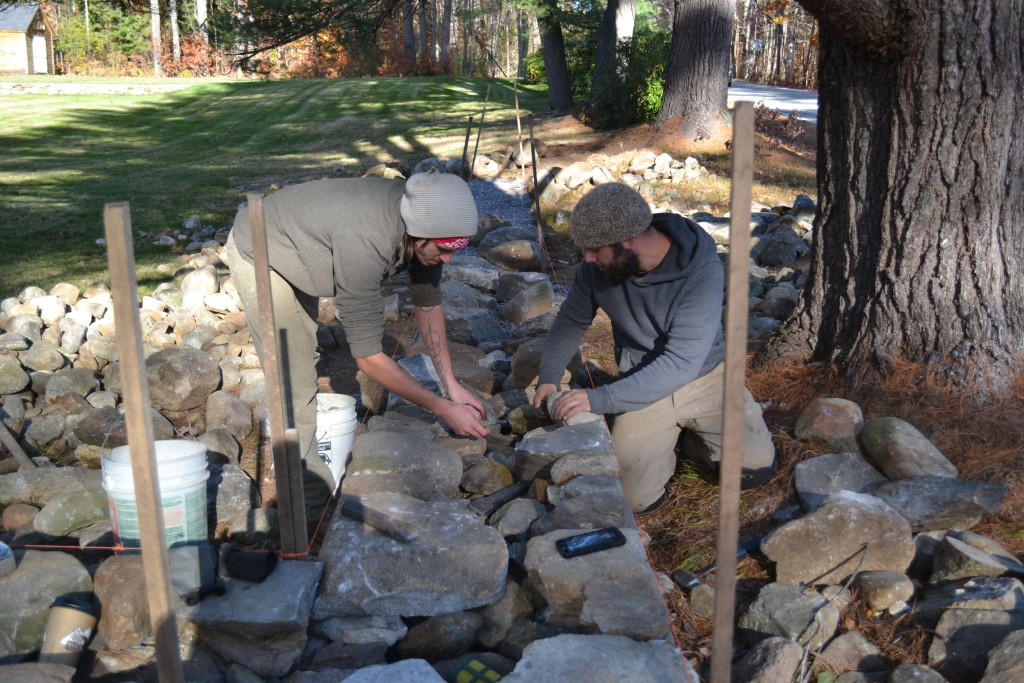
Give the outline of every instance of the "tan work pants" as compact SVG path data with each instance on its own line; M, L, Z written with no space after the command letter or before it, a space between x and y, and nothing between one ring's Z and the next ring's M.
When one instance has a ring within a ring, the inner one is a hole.
M283 332L278 351L279 361L290 380L290 386L285 387L286 424L295 424L303 465L303 483L309 522L316 522L336 487L330 467L319 457L315 433L316 425L317 362L319 357L316 335L318 310L318 298L296 290L275 272L270 270L271 296L276 327ZM231 271L233 281L243 305L254 345L260 358L264 357L256 290L254 267L238 253L233 235L229 235L225 247L225 260Z
M642 409L617 415L612 426L613 441L628 497L636 511L644 510L660 498L677 467L675 449L682 430L687 430L683 443L683 454L717 464L722 452L722 412L724 364L719 364L715 369L655 403ZM742 466L746 471L773 467L775 453L770 434L763 419L760 407L748 391L744 388L743 419L743 447Z

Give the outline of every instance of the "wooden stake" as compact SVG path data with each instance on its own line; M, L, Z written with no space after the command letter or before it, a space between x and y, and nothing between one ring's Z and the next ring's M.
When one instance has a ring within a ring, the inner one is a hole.
M472 128L474 117L470 115L468 122L465 138L464 147L461 159L461 168L460 170L462 178L468 181L471 176L471 169L467 168L468 158L468 146Z
M37 466L25 452L17 440L2 421L0 421L0 440L7 448L18 463L21 469L33 469Z
M256 192L247 195L249 220L254 254L254 266L263 352L262 363L266 379L268 408L281 538L281 550L284 555L301 556L308 552L308 541L301 458L296 443L290 449L288 443L290 434L286 433L284 396L290 393L284 390L289 378L284 376L279 361L279 342L272 301L269 259L262 201L264 197Z
M536 146L534 136L532 116L529 120L529 130L534 188L535 209L538 235L538 240L542 248L546 251L543 229L543 221L541 213L540 200L540 189L538 180Z
M525 183L525 167L522 130L518 98L517 81L513 81L514 89L515 105L519 153L520 169L521 181Z
M484 104L482 110L480 122L477 133L472 160L469 171L469 180L473 178L475 167L475 161L483 126L491 89L490 83L486 91Z
M744 380L747 350L748 273L753 163L754 116L752 102L736 102L733 112L733 147L730 237L726 316L722 446L719 481L720 495L719 523L717 543L712 658L711 667L712 683L730 683L733 649L736 572L740 492L741 457L743 450L743 420Z
M128 442L130 450L146 588L152 628L155 638L158 675L161 683L184 681L173 603L174 596L169 574L169 567L163 512L159 490L152 423L149 413L150 396L144 360L142 337L137 304L137 286L129 204L121 202L105 204L104 219L112 291L116 292L113 302Z

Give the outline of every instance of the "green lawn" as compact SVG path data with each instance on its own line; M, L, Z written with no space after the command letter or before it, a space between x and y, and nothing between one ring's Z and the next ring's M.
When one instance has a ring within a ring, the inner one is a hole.
M348 176L384 160L412 163L429 156L456 157L461 154L468 117L481 111L488 83L492 88L480 150L489 151L516 139L514 97L511 80L436 78L201 82L181 91L152 95L14 95L0 97L0 230L4 236L0 257L0 298L15 295L30 284L46 289L63 280L82 286L106 278L106 251L95 242L103 236L102 212L105 202L130 201L134 231L152 234L176 228L193 213L208 224L227 226L246 193L280 179L329 174L340 166ZM141 240L137 254L140 287L144 290L165 278L155 268L172 257L166 248L143 248L150 240ZM519 86L519 103L524 115L547 107L546 92Z

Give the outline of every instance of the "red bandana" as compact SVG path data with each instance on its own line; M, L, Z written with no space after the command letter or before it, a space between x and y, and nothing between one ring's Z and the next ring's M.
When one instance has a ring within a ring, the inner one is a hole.
M462 249L469 245L470 238L466 237L454 237L450 238L442 238L432 239L433 242L444 249L455 251Z

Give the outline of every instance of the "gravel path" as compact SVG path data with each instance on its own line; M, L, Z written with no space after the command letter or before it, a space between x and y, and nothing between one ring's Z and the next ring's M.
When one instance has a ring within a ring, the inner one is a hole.
M497 178L493 179L475 179L470 182L470 187L481 214L490 214L510 223L517 224L531 224L533 220L531 209L531 198L523 181L516 178Z

